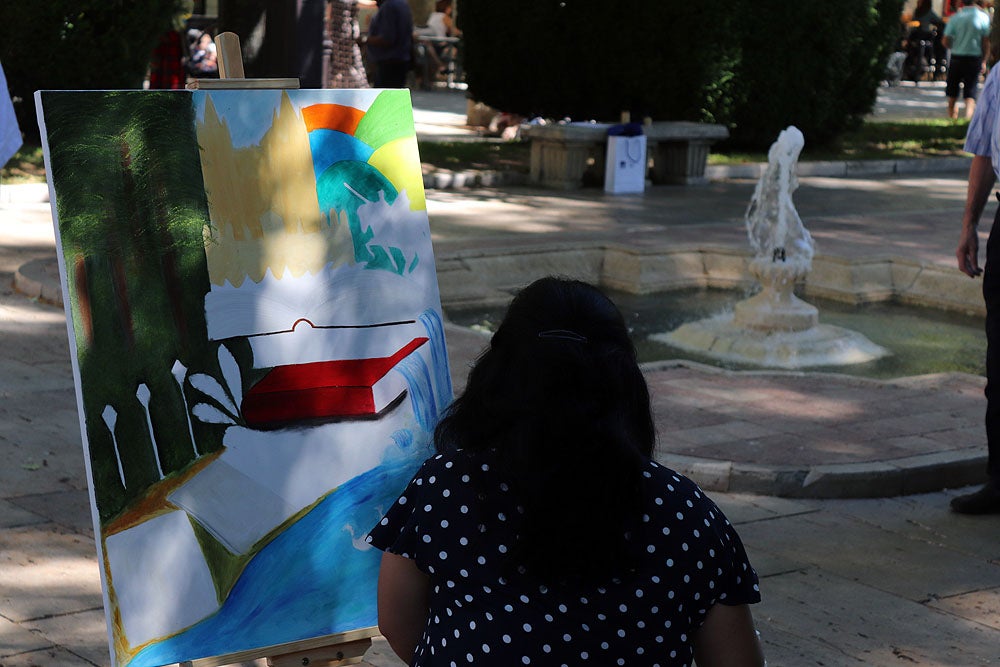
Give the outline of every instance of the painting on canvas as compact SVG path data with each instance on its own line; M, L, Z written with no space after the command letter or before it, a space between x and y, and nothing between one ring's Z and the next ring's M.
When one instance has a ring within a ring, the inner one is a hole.
M433 427L451 395L435 271L408 90L205 90L201 91L38 92L39 118L50 179L77 392L114 665L140 667L229 655L374 627L378 556L362 540L430 450Z

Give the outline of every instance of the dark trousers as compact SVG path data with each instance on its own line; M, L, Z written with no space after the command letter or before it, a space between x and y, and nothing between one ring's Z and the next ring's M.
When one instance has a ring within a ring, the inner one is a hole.
M958 99L959 95L959 89L961 86L964 99L976 99L978 94L978 81L982 68L982 58L975 56L953 56L950 60L946 81L946 97Z
M1000 483L1000 210L998 210L988 238L982 288L986 309L986 318L985 327L987 339L986 364L987 385L985 391L987 402L985 422L988 450L988 462L987 471L992 481Z
M405 88L407 76L409 68L409 62L401 60L385 60L376 62L376 70L374 82L374 88Z

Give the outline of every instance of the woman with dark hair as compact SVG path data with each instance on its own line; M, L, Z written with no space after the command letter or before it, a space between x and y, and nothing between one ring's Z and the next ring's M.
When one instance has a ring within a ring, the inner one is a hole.
M603 293L587 283L548 277L535 282L516 295L492 340L471 371L466 390L449 409L435 431L436 456L428 459L367 540L383 552L378 591L379 626L396 653L411 665L485 664L490 665L689 665L696 656L699 667L761 665L763 661L748 605L760 600L756 577L736 532L713 502L691 481L651 460L655 438L648 391L621 313Z
M943 30L945 23L933 10L931 0L918 0L912 16L912 21L917 24L914 28L919 31L921 35L929 36L934 32Z
M935 76L946 74L947 66L947 51L942 42L945 23L932 9L931 0L918 0L909 24L910 28L906 38L908 54L912 67L921 70L914 73L920 75L924 74L923 68Z

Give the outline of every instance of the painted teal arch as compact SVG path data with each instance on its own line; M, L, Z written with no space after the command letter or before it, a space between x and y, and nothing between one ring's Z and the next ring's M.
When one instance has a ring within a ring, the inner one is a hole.
M405 256L399 248L388 246L385 239L375 239L374 231L370 228L362 229L358 208L365 203L379 200L380 192L388 204L395 202L398 192L395 187L383 174L366 162L351 160L342 160L328 167L317 180L317 191L320 209L329 216L330 211L345 212L353 242L355 261L364 264L366 268L388 270L401 275L406 267Z

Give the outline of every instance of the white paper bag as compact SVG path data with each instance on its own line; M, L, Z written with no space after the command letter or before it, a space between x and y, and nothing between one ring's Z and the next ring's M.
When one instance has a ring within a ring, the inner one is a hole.
M631 193L644 191L647 164L646 155L646 135L637 136L608 136L605 169L605 192L614 193Z

